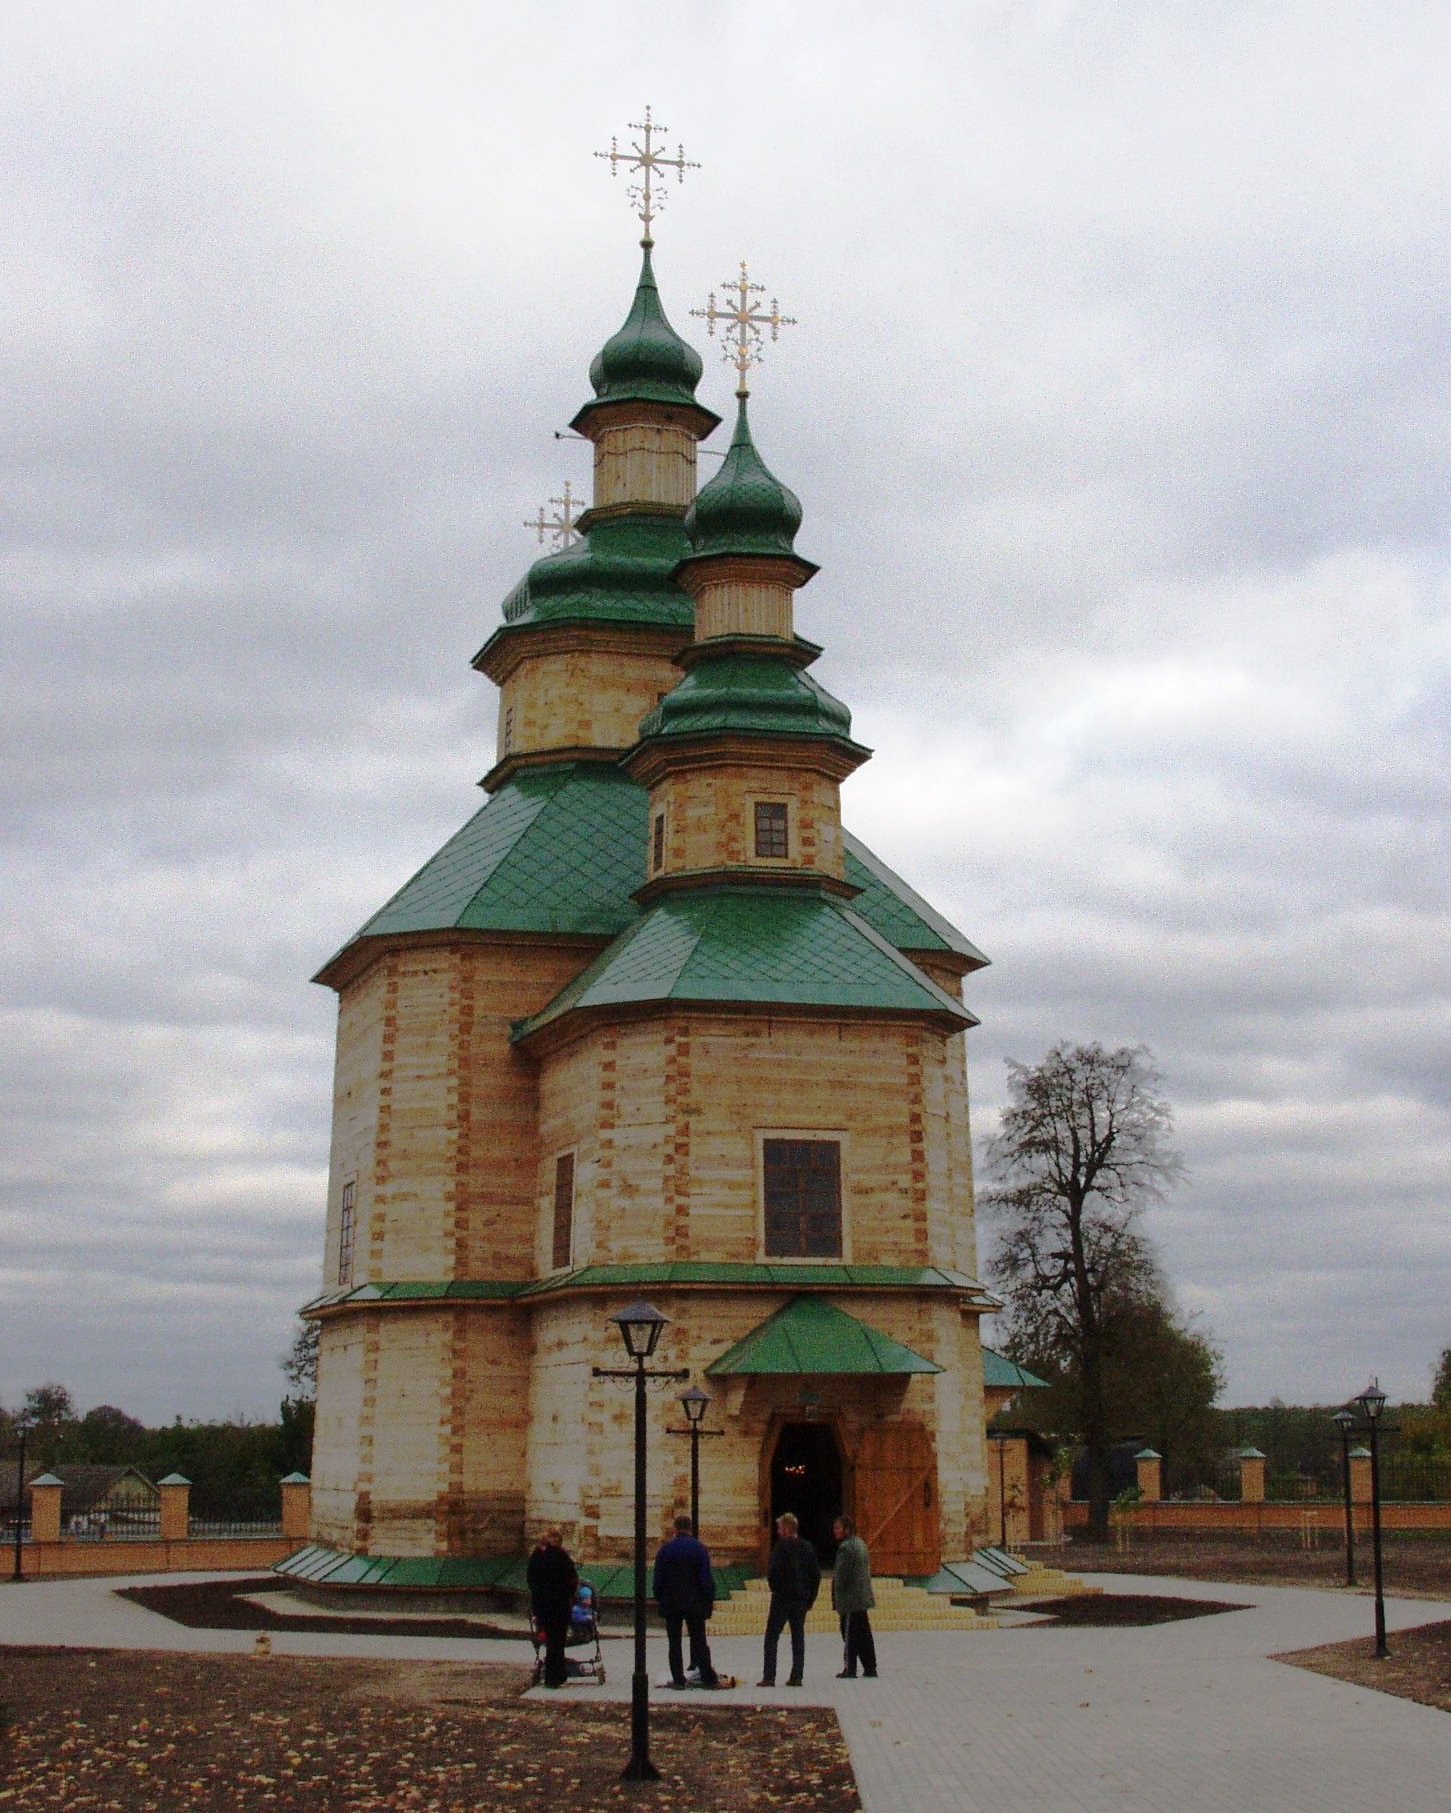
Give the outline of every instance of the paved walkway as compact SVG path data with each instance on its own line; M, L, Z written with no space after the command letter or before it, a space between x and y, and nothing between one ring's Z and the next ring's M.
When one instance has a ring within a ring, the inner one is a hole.
M868 1813L1245 1813L1258 1808L1280 1813L1444 1813L1451 1804L1451 1715L1268 1661L1273 1653L1369 1633L1372 1615L1368 1599L1310 1590L1190 1583L1129 1576L1096 1576L1107 1590L1178 1594L1245 1603L1246 1611L1156 1627L1122 1630L1009 1629L988 1633L886 1633L879 1637L880 1680L837 1681L835 1643L809 1639L805 1690L743 1688L713 1702L829 1703L839 1712ZM122 1580L0 1584L0 1642L231 1652L251 1649L248 1633L189 1631L114 1595ZM276 1653L528 1661L527 1643L275 1633ZM571 1697L627 1701L631 1653L627 1641L608 1641L608 1683L570 1687ZM733 1637L716 1645L716 1663L752 1682L759 1671L759 1640ZM1390 1631L1451 1616L1448 1604L1394 1600L1387 1605ZM663 1640L651 1640L651 1672L664 1667Z

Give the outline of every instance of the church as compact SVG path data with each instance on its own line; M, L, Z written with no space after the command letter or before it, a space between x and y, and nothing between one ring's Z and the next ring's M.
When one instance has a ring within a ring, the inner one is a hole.
M339 1008L323 1293L304 1310L320 1331L312 1516L319 1580L464 1585L497 1577L551 1523L582 1562L625 1561L633 1538L633 1401L593 1371L624 1361L613 1313L645 1298L668 1319L652 1365L681 1370L710 1397L700 1454L702 1531L719 1562L760 1569L777 1515L789 1508L824 1548L839 1510L855 1515L880 1575L929 1576L997 1534L988 1485L980 1316L996 1305L977 1280L962 981L986 959L842 824L840 788L871 753L853 738L850 711L811 675L821 650L795 631L793 597L818 571L797 545L803 510L753 440L746 381L767 317L742 269L738 305L718 311L739 376L730 446L707 483L697 486L697 448L722 422L698 396L704 362L666 318L652 265L650 136L645 135L643 266L624 323L595 356L573 429L594 447L591 505L512 589L473 666L499 689L497 748L482 807L319 971ZM650 1397L650 1530L659 1533L690 1494L677 1385Z

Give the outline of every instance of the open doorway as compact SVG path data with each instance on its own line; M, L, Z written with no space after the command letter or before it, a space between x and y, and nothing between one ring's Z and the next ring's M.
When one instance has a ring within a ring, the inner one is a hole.
M776 1519L786 1511L794 1512L799 1522L801 1535L811 1542L824 1566L833 1561L836 1547L831 1524L843 1509L841 1457L832 1427L818 1422L784 1424L779 1433L770 1468L770 1513L772 1534Z

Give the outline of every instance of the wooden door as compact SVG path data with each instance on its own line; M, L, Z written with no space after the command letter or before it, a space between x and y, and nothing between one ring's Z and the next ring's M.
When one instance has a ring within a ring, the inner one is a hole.
M940 1515L934 1451L930 1432L920 1425L891 1423L872 1426L864 1433L854 1460L857 1529L869 1548L873 1573L885 1576L919 1576L935 1574L941 1563Z

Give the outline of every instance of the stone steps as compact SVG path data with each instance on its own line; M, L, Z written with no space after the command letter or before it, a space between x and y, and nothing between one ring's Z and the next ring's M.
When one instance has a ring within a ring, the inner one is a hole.
M877 1603L870 1616L874 1631L927 1630L931 1629L984 1630L996 1627L992 1617L966 1607L954 1606L946 1595L930 1594L899 1579L874 1577L872 1584ZM764 1633L770 1594L764 1580L751 1579L741 1591L718 1603L709 1625L712 1636L760 1636ZM839 1620L831 1609L829 1581L824 1581L821 1592L805 1623L808 1633L839 1635Z

